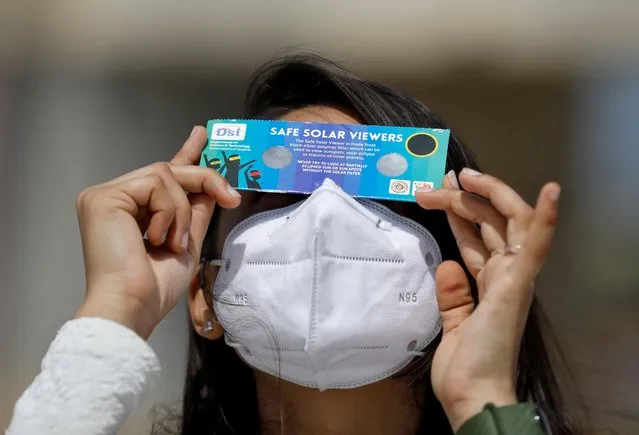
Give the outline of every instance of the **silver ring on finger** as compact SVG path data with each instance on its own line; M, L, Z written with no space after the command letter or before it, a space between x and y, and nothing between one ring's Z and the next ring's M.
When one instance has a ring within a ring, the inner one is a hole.
M522 251L522 246L518 244L517 244L512 245L508 244L505 246L505 250L504 255L515 255Z
M515 255L519 253L522 249L522 246L518 244L510 245L506 244L502 250L494 250L490 252L491 257L498 255L505 255L503 256L511 255Z

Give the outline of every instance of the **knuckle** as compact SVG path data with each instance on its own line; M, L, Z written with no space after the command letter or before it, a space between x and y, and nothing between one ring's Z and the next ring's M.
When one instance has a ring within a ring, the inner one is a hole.
M146 177L153 186L163 186L164 182L162 177L156 173L151 173Z
M175 206L171 201L162 201L158 208L158 211L162 211L167 219L173 219L174 216L176 211Z
M481 228L485 222L485 220L476 213L469 211L466 215L467 220L471 221L471 222L480 226L480 230L482 229Z
M76 207L79 211L87 201L88 197L91 193L91 188L86 188L80 192L76 198Z
M527 227L528 226L533 222L535 215L534 211L530 206L526 205L516 210L517 214L517 218Z
M206 171L207 175L220 179L224 179L224 178L220 172L218 172L218 170L211 168L205 167L201 169L203 169Z
M207 176L208 177L209 177L213 180L223 180L223 178L221 174L217 171L213 169L209 168L202 168L204 169Z
M92 186L87 188L80 192L76 199L76 207L78 211L93 207L96 202L96 198L98 189L97 186Z
M169 163L167 162L156 162L151 165L151 171L156 174L165 175L163 176L170 175L172 176L172 171Z

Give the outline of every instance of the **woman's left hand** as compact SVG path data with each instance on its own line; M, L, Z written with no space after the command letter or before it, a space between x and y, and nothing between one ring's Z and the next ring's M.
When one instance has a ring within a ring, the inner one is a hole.
M417 194L417 201L423 208L444 210L466 266L477 282L479 301L476 307L472 297L470 284L461 266L453 261L447 261L440 265L436 273L437 295L443 326L443 338L436 351L432 365L432 383L435 394L442 404L455 431L469 418L481 411L486 403L502 406L517 403L516 390L516 375L519 349L533 295L533 283L547 257L556 224L560 186L555 183L548 183L542 188L535 208L531 207L511 188L497 178L464 168L458 179L465 191L460 190L457 179L452 171L445 177L443 188Z

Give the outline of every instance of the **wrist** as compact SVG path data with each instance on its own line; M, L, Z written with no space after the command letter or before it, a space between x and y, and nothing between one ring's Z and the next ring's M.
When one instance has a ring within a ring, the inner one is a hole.
M149 337L158 322L156 322L146 306L138 299L118 294L110 291L109 293L90 296L87 297L84 302L77 311L74 318L89 317L95 317L102 318L116 322L132 330L145 340Z
M450 404L442 404L446 413L448 419L455 433L467 421L481 412L487 404L491 404L497 407L501 407L505 406L514 405L518 403L515 391L514 390L473 392L472 396L462 399Z

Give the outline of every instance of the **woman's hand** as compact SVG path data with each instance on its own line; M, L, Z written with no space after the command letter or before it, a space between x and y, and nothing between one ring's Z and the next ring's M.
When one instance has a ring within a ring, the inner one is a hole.
M515 191L498 179L465 168L460 174L460 182L466 192L460 190L453 171L445 177L443 188L417 194L417 201L424 209L444 209L466 266L477 282L480 303L475 307L468 280L461 266L453 261L446 261L438 268L436 276L438 302L443 324L443 337L434 357L432 368L432 382L434 391L444 408L454 430L458 429L465 421L482 410L485 404L489 402L499 406L517 403L515 384L519 348L532 299L534 281L546 258L552 239L556 221L560 188L556 183L548 183L542 188L535 208L530 207Z
M190 137L170 163L156 163L129 173L106 183L90 187L81 193L76 201L84 255L87 291L86 300L75 317L102 317L122 323L146 339L155 327L185 293L198 267L203 240L216 203L224 207L236 207L240 202L240 195L214 170L197 166L206 138L206 129L196 126Z

